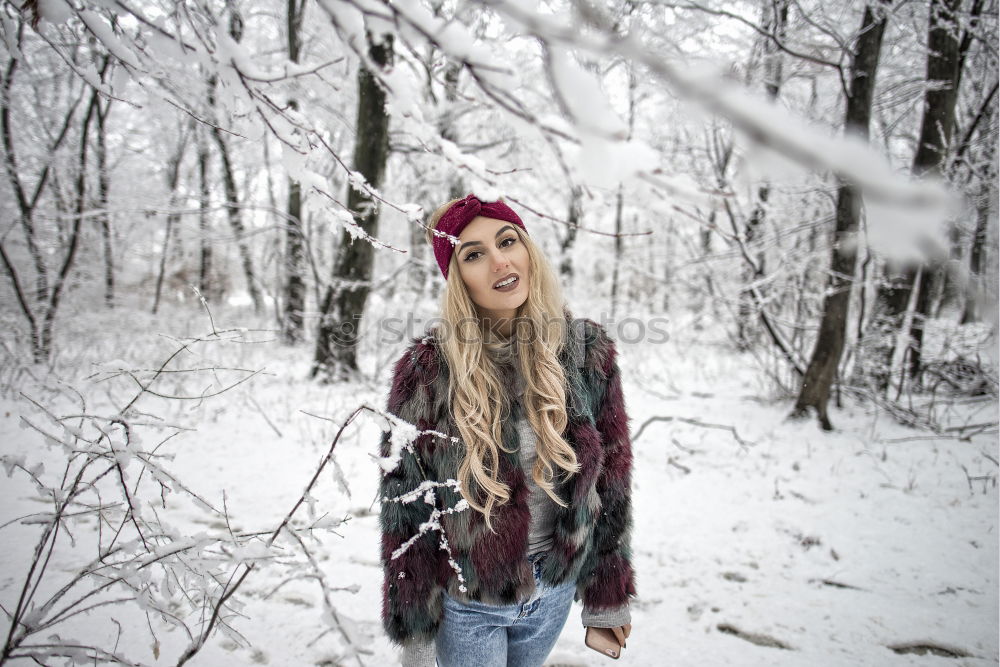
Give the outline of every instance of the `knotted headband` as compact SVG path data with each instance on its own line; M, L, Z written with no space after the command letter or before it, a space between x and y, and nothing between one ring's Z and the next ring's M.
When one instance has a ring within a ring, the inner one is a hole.
M489 202L480 201L473 193L454 203L440 218L435 230L457 237L469 222L479 216L510 222L519 226L526 232L525 226L519 216L509 207L501 201ZM433 246L435 257L442 273L447 280L449 266L455 247L447 237L434 235Z

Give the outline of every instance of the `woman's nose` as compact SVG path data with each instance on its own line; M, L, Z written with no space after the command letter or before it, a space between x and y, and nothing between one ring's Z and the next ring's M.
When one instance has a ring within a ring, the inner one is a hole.
M492 258L494 268L494 272L504 269L509 268L510 263L508 259L502 254L498 252L495 252Z

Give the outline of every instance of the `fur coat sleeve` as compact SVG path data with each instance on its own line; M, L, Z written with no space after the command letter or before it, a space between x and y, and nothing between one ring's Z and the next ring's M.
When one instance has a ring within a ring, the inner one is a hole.
M399 645L431 640L436 636L442 613L442 595L450 569L439 546L440 532L432 528L421 533L421 525L431 520L434 508L420 496L408 502L395 500L420 486L429 477L425 459L420 455L435 435L423 434L402 450L399 463L395 469L382 474L379 485L381 540L381 561L383 568L383 624L390 639ZM388 405L388 412L412 424L420 431L434 428L427 420L428 402L432 400L431 385L437 373L435 356L429 344L418 342L410 347L395 365ZM383 432L379 454L384 457L390 454L390 432Z
M631 596L635 596L635 577L631 562L631 532L632 528L631 479L633 456L630 439L629 424L622 388L616 345L601 326L589 321L592 326L587 347L588 367L596 369L603 380L594 383L598 393L595 414L595 425L601 437L603 462L596 486L601 502L601 509L596 521L593 546L578 580L578 596L583 602L585 609L595 612L616 609L628 604Z

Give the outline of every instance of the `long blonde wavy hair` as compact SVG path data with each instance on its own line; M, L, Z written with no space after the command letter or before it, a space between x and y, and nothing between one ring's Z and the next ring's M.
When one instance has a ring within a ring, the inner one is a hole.
M483 514L490 532L493 506L510 501L510 488L499 480L500 449L504 449L501 434L501 423L510 416L509 388L502 383L500 368L491 352L502 348L505 342L486 328L460 274L456 252L452 255L440 316L446 333L442 338L442 349L450 371L448 401L466 449L458 474L462 495L473 509ZM517 330L510 332L526 387L522 403L526 417L537 437L536 460L532 474L533 481L558 505L567 506L554 491L554 479L559 470L570 476L580 470L574 451L562 436L568 423L566 406L567 382L558 356L562 348L566 325L565 307L560 286L543 252L519 226L513 228L528 251L530 274L528 298L516 312ZM437 209L428 220L427 240L432 243L435 229L441 217L458 199L453 199ZM519 335L521 326L528 326L528 336Z

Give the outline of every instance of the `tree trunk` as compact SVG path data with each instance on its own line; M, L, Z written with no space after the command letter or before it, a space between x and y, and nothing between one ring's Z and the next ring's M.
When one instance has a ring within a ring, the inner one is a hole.
M615 235L613 269L611 292L611 314L612 318L616 317L618 297L620 291L620 269L624 247L622 234L623 228L624 185L620 182L616 198L615 221ZM630 63L626 63L628 78L628 114L627 139L631 141L634 131L636 112L636 94L638 82L634 66Z
M753 260L753 265L744 265L742 278L745 285L740 294L737 321L737 348L742 351L750 350L756 337L755 314L757 310L750 285L765 275L766 271L764 252L751 253L751 247L758 236L766 218L766 207L770 192L769 184L765 182L759 186L752 213L745 226L744 236L748 254ZM774 103L780 94L782 79L782 55L773 39L765 38L764 45L764 71L765 87L768 99ZM783 41L786 33L788 10L788 0L778 0L771 6L764 6L765 15L764 28Z
M33 214L52 172L50 163L42 167L31 195L23 186L14 148L9 103L13 77L17 67L17 60L12 58L7 67L0 88L0 129L5 155L4 164L18 207L19 218L36 271L35 290L35 304L31 300L18 275L16 268L0 242L0 255L20 306L30 328L33 361L38 364L47 361L52 353L53 331L55 319L66 284L75 262L86 205L86 186L89 128L100 97L95 89L86 88L70 106L55 139L47 149L53 155L68 135L78 105L89 89L91 94L80 132L78 168L75 179L75 205L68 234L65 239L66 252L53 282L49 288L49 274L34 237ZM100 71L100 78L106 73L109 61L106 57ZM20 43L23 27L23 22L18 27L17 39ZM35 307L40 310L36 316Z
M835 234L831 248L831 264L820 329L792 416L804 417L810 408L814 409L823 430L832 430L827 411L830 394L844 346L849 302L856 261L855 239L858 231L860 212L860 193L854 185L842 181L838 189ZM845 130L868 138L873 95L886 21L883 4L874 8L869 5L865 9L850 71L850 91L846 101Z
M461 63L449 60L444 70L444 92L446 103L444 111L439 119L439 130L442 137L453 143L457 143L459 139L454 121L455 113L455 107L458 101L458 92L460 76L463 68ZM466 196L465 183L460 170L456 169L451 172L448 179L449 193L449 200Z
M570 200L568 206L567 220L571 224L567 227L566 236L562 239L560 251L561 251L560 274L568 285L572 282L574 274L572 259L572 250L578 234L578 227L582 214L582 187L572 184L570 192Z
M74 265L86 204L86 186L89 127L96 108L100 102L100 94L94 89L82 125L79 152L79 163L75 183L76 202L71 234L68 243L68 248L59 271L52 286L40 331L39 344L34 353L36 363L48 359L52 351L53 329L56 314L70 273ZM101 74L106 70L107 64Z
M284 307L281 325L282 339L285 344L295 344L303 339L303 330L306 292L304 277L305 264L304 231L301 219L301 184L288 177L288 191L285 248L285 266Z
M943 297L937 308L936 315L941 310L953 305L964 314L964 304L959 305L968 293L968 284L962 284L961 271L963 241L959 221L953 220L951 226L950 264L936 275L940 282ZM981 30L981 17L985 4L985 0L972 0L972 4L964 20L966 27L957 48L954 82L952 86L953 91L952 136L957 128L957 101L963 78L965 61L975 33ZM967 142L971 135L967 132L961 141L949 140L947 147L947 155L941 155L941 171L947 173L966 149ZM954 14L944 16L943 20L950 29L956 31L960 28L956 14L961 10L961 0L958 2ZM984 104L988 106L997 86L995 81L992 91L984 100ZM980 118L977 114L968 130L974 132Z
M737 318L737 350L746 351L751 349L756 338L755 313L758 309L753 298L753 284L765 275L765 257L763 252L752 252L752 247L757 238L764 221L766 213L765 209L769 195L769 185L763 184L757 189L757 200L744 229L744 241L748 258L753 261L744 263L742 279L744 286L740 293Z
M6 69L0 90L0 133L3 141L5 158L5 168L19 208L19 220L35 270L35 301L43 305L48 295L48 273L44 258L35 238L33 218L34 207L48 171L47 166L42 174L39 185L36 189L34 198L30 197L21 182L20 168L16 161L12 129L10 123L10 109L11 89L19 61L12 55ZM64 128L63 137L76 106L75 103L69 112ZM19 25L18 40L19 42L23 23Z
M951 142L955 121L955 110L961 73L964 63L958 32L956 14L962 0L932 0L928 30L927 78L929 82L945 83L944 89L926 91L924 113L919 142L913 165L913 173L917 176L928 174L940 175ZM930 287L934 283L936 275L943 271L944 261L932 260L924 269L922 278L915 287L917 293L908 351L908 362L905 369L913 380L919 379L922 365L922 345L925 322L930 311L931 295Z
M908 349L909 363L904 368L904 374L914 378L919 374L923 322L927 315L932 277L941 267L941 261L924 267L919 289L916 284L919 265L911 263L901 266L890 263L886 268L887 277L879 287L869 332L865 336L871 341L863 352L870 370L871 381L877 391L885 391L890 383L892 360L897 355L896 346L902 340ZM940 176L953 131L959 79L963 65L955 14L962 0L932 0L929 7L926 77L928 82L939 84L926 90L923 106L923 116L917 148L912 166L914 176L936 175ZM906 313L914 288L918 290L910 340L905 329Z
M226 198L227 218L236 240L247 287L255 313L260 313L262 302L260 291L256 281L252 259L245 235L245 230L242 220L237 187L227 144L219 129L213 128L212 132L219 150L222 164L224 186Z
M964 324L981 321L981 305L985 300L985 292L983 283L984 257L988 235L988 226L991 203L995 198L995 191L991 183L985 181L981 184L976 209L976 224L969 259L969 270L968 291L961 323Z
M273 310L274 321L279 331L282 331L284 280L285 273L283 268L284 256L284 247L283 243L286 233L286 226L283 219L281 223L274 225L272 240L268 242L269 251L265 256L261 272L269 271L273 262L272 288L268 290ZM270 137L265 137L261 144L262 154L262 164L265 170L268 204L271 210L275 212L279 210L269 146Z
M663 312L669 312L671 304L671 288L673 273L672 267L674 255L672 237L668 236L666 240L665 266L663 279L666 287L663 298L662 306ZM702 258L708 259L712 252L712 237L718 215L718 210L714 206L709 214L707 222L699 231L699 244ZM697 331L702 330L702 314L708 299L697 299L693 305L693 309L696 316L694 326ZM704 294L709 295L714 295L714 282L710 271L704 271ZM672 235L672 228L667 232Z
M302 341L304 330L304 319L306 292L305 275L305 247L304 230L301 217L302 209L302 196L300 184L289 177L287 181L288 192L286 212L285 241L283 308L281 319L281 337L284 344L294 344ZM301 47L300 37L305 0L287 0L286 25L289 60L295 63L299 62ZM288 104L291 109L298 111L297 99L289 99Z
M615 319L618 298L619 286L619 275L622 251L623 208L624 200L624 187L620 182L616 195L614 227L615 234L614 241L614 252L612 264L612 276L610 293L611 311L611 318Z
M211 131L220 155L226 204L227 219L236 241L247 288L255 313L260 313L262 302L254 271L252 258L247 242L241 212L237 185L227 142L219 126L214 126ZM227 0L227 8L229 12L229 34L238 44L242 40L243 24L237 5L233 0ZM208 85L208 102L210 107L214 109L216 80L213 75Z
M167 183L169 194L169 209L166 220L165 233L156 284L152 314L156 314L160 303L171 239L174 228L181 217L173 210L177 207L179 198L177 192L180 175L180 169L185 153L190 131L194 129L193 123L183 129L175 153L168 159L167 168Z
M200 246L199 283L198 287L204 299L213 300L215 296L211 288L211 276L212 250L209 237L210 224L208 211L210 194L208 175L208 167L209 157L208 148L203 135L203 131L199 129L197 138L198 148L197 160L198 166L200 199L199 204L199 242Z
M357 354L358 327L370 289L375 248L367 240L354 241L352 235L344 229L334 262L332 282L323 299L311 377L321 376L326 382L347 379L358 371ZM389 152L388 129L388 115L385 109L385 94L363 62L358 71L358 97L357 132L353 163L354 167L372 188L380 187ZM367 194L348 185L347 205L357 223L366 234L377 235L378 213L375 201ZM376 67L385 68L390 64L393 54L392 38L388 35L382 35L383 42L375 44L369 34L369 57Z
M109 308L114 308L114 275L112 230L110 218L109 185L110 178L108 174L106 121L112 102L111 100L102 106L99 102L96 109L96 154L98 175L98 204L102 212L98 219L102 236L104 260L105 305ZM109 60L110 56L105 56L105 61Z

